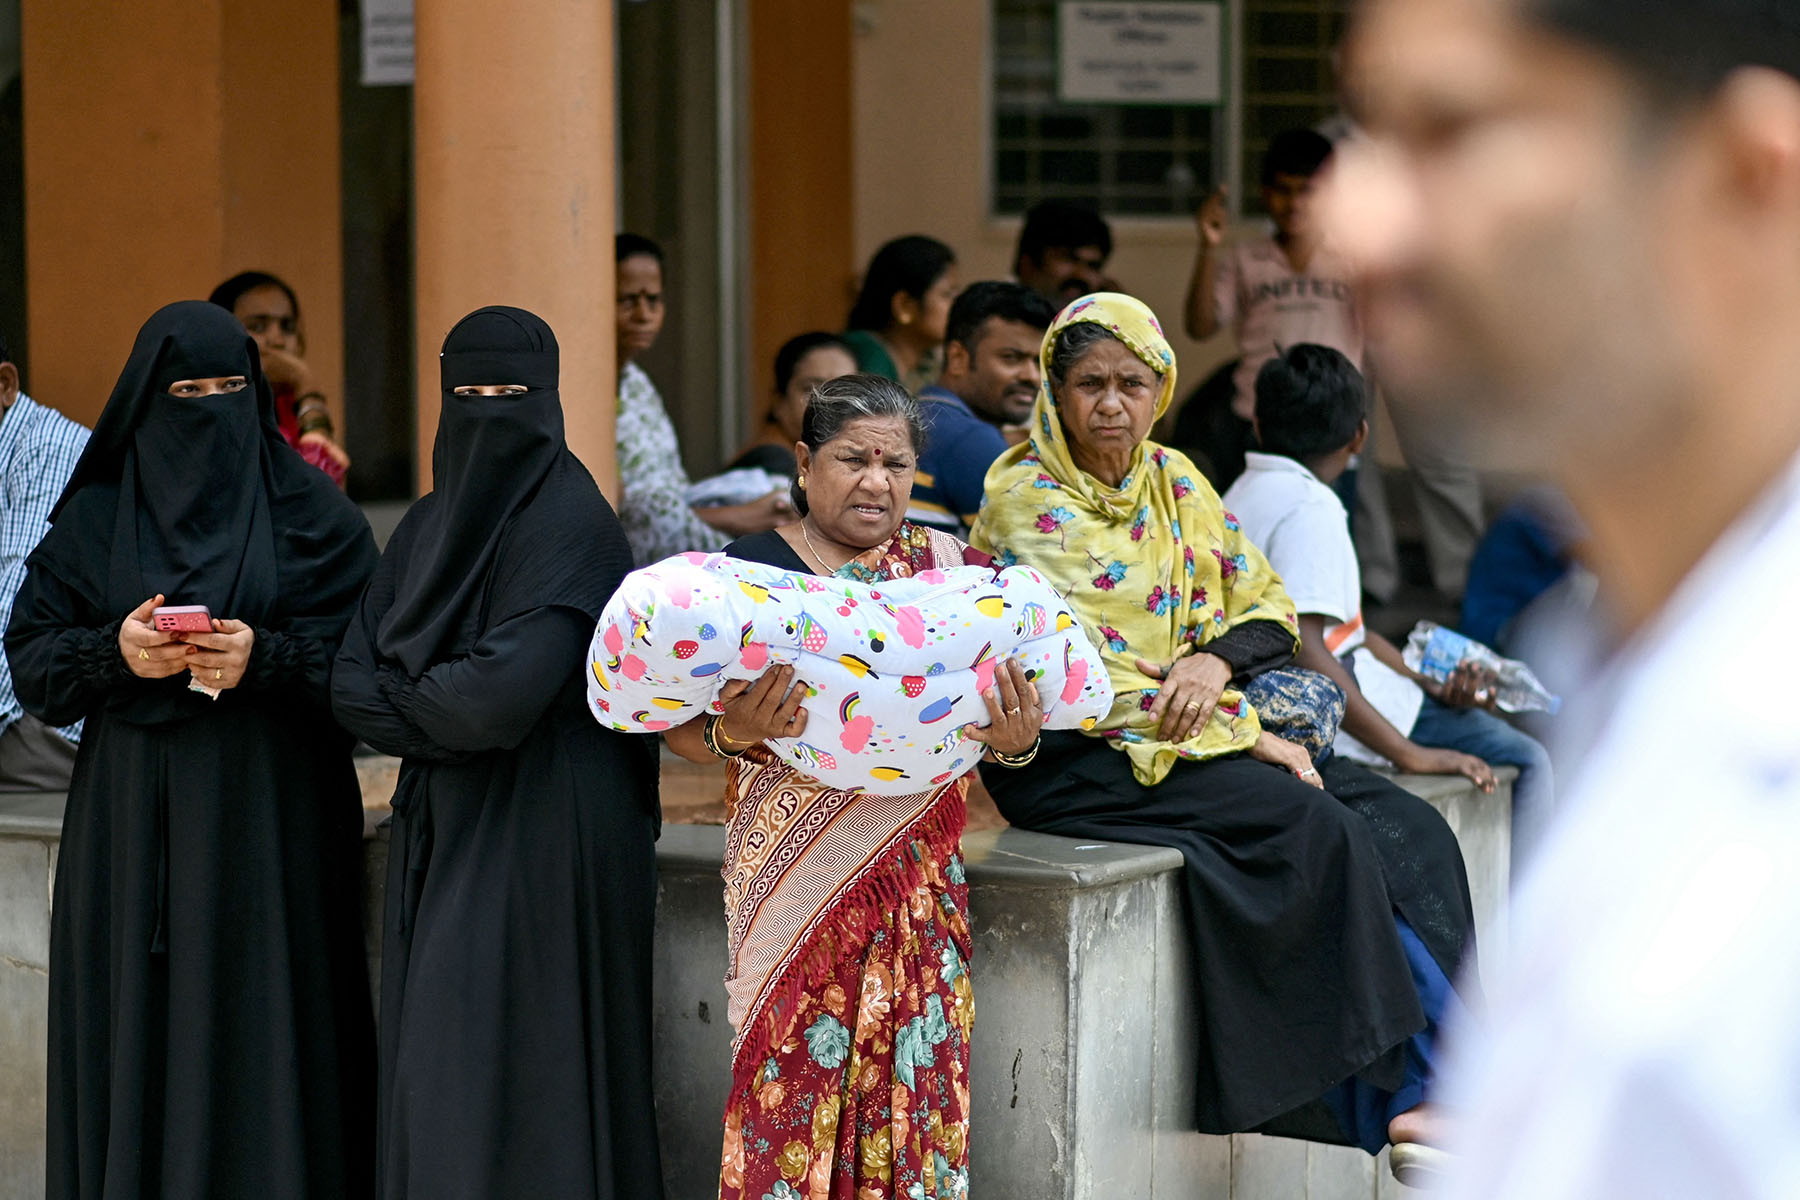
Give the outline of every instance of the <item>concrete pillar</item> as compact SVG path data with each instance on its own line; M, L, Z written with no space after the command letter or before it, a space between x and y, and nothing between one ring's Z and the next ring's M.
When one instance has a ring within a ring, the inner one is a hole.
M419 0L415 7L416 71L414 98L420 489L429 490L431 452L440 407L438 354L449 325L470 310L491 303L518 305L538 313L554 327L561 349L561 387L569 444L615 501L618 495L613 435L617 388L613 326L614 260L612 5L591 0L525 0L501 6L479 0Z
M342 288L338 137L338 21L336 5L265 0L190 0L178 5L69 4L64 0L23 0L21 5L27 273L31 378L25 382L34 396L87 423L99 414L144 318L169 300L204 297L222 279L243 269L265 269L286 278L297 290L309 336L307 357L342 420Z
M851 303L858 270L853 243L854 192L851 12L840 0L752 0L748 7L750 235L752 430L759 428L769 406L774 354L785 339L810 330L840 331Z

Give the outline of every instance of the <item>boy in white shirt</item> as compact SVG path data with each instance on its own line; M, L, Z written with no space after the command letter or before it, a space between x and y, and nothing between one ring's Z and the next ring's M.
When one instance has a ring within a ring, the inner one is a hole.
M1490 763L1517 766L1520 773L1513 790L1513 857L1521 862L1553 797L1550 760L1543 746L1493 713L1494 681L1466 667L1441 684L1408 669L1395 645L1363 625L1359 568L1343 505L1331 487L1367 439L1366 387L1354 365L1337 349L1300 343L1264 364L1256 379L1255 429L1263 451L1247 454L1245 471L1224 496L1225 503L1280 576L1299 614L1303 645L1295 664L1327 674L1346 692L1346 709L1334 750L1348 758L1420 774L1463 774L1487 792L1495 786Z

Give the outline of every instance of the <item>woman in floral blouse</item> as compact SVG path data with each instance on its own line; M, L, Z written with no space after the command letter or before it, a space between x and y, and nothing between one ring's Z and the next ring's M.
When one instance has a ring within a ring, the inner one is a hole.
M731 538L770 529L792 515L787 499L778 492L746 504L698 509L687 504L688 476L683 468L675 431L654 384L634 359L652 347L664 322L663 251L652 239L625 232L616 237L617 285L616 304L619 393L615 431L622 495L618 511L636 562L641 566L684 551L720 550Z

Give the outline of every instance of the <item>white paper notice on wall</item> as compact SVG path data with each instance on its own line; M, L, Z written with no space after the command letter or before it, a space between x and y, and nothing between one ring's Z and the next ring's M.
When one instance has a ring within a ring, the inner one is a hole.
M1059 99L1073 103L1150 104L1220 104L1222 97L1221 73L1223 5L1193 0L1159 0L1155 2L1126 2L1122 0L1063 0L1058 9Z
M411 85L414 81L414 37L413 0L361 0L361 16L362 82L364 86Z

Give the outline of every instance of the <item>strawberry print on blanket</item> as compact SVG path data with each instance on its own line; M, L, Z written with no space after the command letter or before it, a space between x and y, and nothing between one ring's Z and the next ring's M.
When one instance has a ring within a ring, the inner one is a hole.
M770 740L769 748L789 764L832 787L900 796L941 785L974 768L985 748L962 734L965 725L991 721L982 695L1004 658L1016 658L1038 689L1048 728L1091 728L1112 706L1112 689L1100 658L1055 588L1030 567L954 567L872 585L793 572L716 553L674 556L629 574L599 617L590 652L587 690L592 713L603 725L626 732L659 732L718 709L717 694L727 680L757 678L774 665L791 663L808 687L806 730L800 738Z

